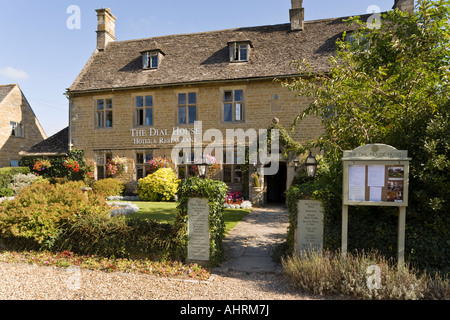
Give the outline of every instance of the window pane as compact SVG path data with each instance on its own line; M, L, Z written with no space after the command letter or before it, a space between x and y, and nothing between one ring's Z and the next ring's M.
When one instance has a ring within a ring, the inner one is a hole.
M155 54L152 54L151 59L151 68L158 68L158 56L155 52Z
M143 109L138 109L137 112L137 119L136 124L139 125L143 125Z
M100 99L102 100L97 100L97 108L98 110L102 110L104 107L104 100Z
M153 110L152 108L148 108L147 110L146 108L145 124L145 125L150 126L148 125L153 125L153 114L152 110Z
M106 127L112 127L113 116L111 110L110 112L106 112Z
M143 107L143 97L141 96L137 97L136 98L136 107Z
M146 163L150 162L153 158L152 153L146 153L145 156L145 163Z
M235 120L237 121L241 121L242 119L242 104L240 103L236 103L235 108Z
M189 114L188 121L189 119L189 123L194 123L195 120L196 122L196 106L189 106L189 111L188 109Z
M149 107L153 106L153 97L151 96L146 96L145 99L145 106Z
M104 113L102 112L97 112L97 127L101 127L100 128L104 126Z
M97 166L97 179L100 180L105 178L104 171L104 166Z
M186 105L186 94L184 93L180 94L178 96L178 105Z
M232 182L231 175L232 165L223 165L223 181L226 182L230 183Z
M240 60L243 61L247 61L248 56L247 51L248 53L247 48L249 46L245 45L241 45L239 46L240 56Z
M224 104L224 121L227 122L232 121L232 104Z
M136 170L136 176L137 180L144 178L144 171L143 167L137 167Z
M243 101L243 90L235 90L235 101Z
M143 164L144 162L144 154L142 153L137 153L136 156L136 163L139 164Z
M190 93L189 92L188 97L189 104L196 104L196 93Z
M144 53L143 56L143 68L147 69L148 67L149 69L148 58L148 53Z
M106 99L106 107L107 109L111 109L112 107L112 99Z
M182 124L185 123L186 123L186 107L179 107L178 114L178 122Z
M233 98L232 95L232 91L225 91L224 94L224 101L229 102L230 100L231 102Z

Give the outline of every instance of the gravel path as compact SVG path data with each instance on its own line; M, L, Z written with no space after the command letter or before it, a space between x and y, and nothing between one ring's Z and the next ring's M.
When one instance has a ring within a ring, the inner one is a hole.
M299 300L323 299L297 292L285 282L282 274L268 273L249 274L234 272L229 272L225 274L213 274L209 280L201 282L197 281L159 278L141 274L109 273L76 269L64 269L51 267L6 263L0 263L0 299L6 300L144 300Z

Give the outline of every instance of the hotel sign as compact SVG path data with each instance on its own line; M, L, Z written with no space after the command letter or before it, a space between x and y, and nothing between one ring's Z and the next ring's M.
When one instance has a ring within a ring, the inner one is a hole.
M165 128L165 129L148 128L144 129L130 129L131 137L134 145L159 144L176 144L185 142L189 143L196 142L197 138L196 135L202 135L201 128L197 127L191 128L186 128L174 127L170 129Z

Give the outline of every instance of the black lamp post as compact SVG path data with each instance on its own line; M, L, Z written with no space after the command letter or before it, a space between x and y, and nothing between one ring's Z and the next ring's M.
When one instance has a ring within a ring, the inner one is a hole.
M315 176L317 165L317 161L315 157L313 156L311 150L310 153L305 162L306 170L307 177L312 180Z
M197 161L196 165L198 170L198 174L200 178L204 179L206 177L209 165L205 156L203 156Z

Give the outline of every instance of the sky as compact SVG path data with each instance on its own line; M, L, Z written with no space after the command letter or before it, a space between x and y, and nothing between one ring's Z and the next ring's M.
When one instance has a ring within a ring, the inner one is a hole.
M13 1L0 1L0 84L19 84L48 137L68 126L68 100L65 95L66 90L73 82L95 50L97 21L95 9L109 8L116 17L116 37L118 41L166 35L209 31L233 28L269 25L289 23L289 11L292 2L288 0L229 0L225 1L209 0L174 0L170 1L114 0L17 0ZM395 0L304 0L305 20L312 20L365 14L370 6L377 6L382 12L392 9Z

